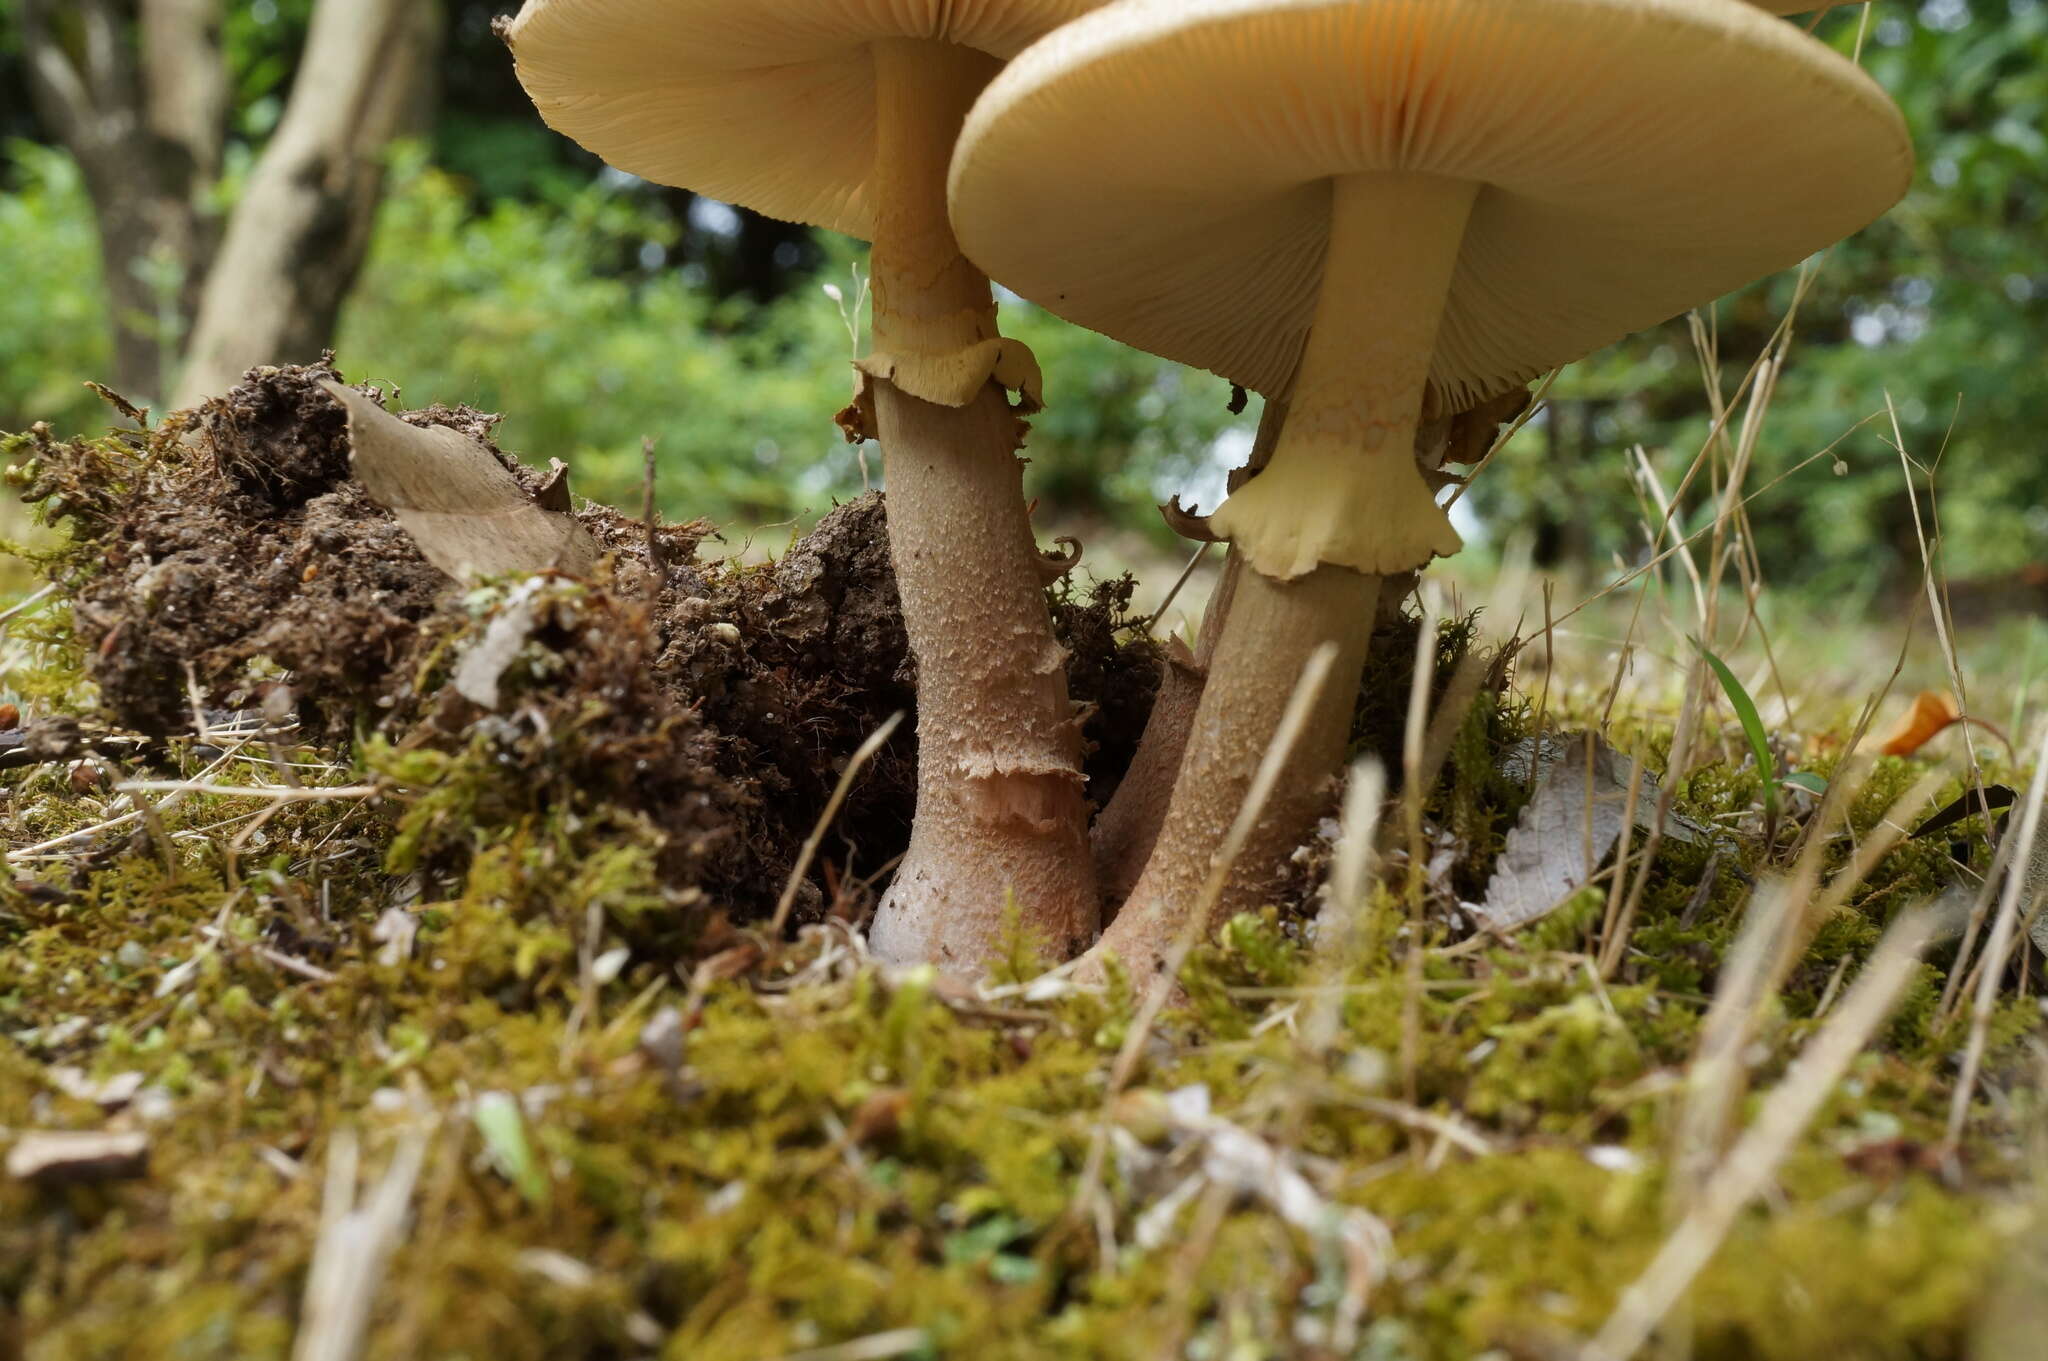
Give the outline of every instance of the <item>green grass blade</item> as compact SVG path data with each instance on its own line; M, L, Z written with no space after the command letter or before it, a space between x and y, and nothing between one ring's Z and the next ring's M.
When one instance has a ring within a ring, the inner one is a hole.
M1743 727L1763 781L1764 802L1767 818L1774 822L1778 813L1778 782L1774 759L1760 714L1752 698L1726 663L1696 638L1693 643L1714 671Z

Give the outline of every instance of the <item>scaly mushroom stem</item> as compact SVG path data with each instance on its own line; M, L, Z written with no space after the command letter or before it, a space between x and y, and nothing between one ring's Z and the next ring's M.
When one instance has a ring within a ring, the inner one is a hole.
M1318 307L1273 460L1210 518L1212 527L1227 534L1244 563L1155 850L1130 895L1090 957L1113 953L1143 977L1161 966L1208 877L1210 858L1232 823L1308 658L1326 640L1339 644L1337 663L1255 834L1243 851L1206 927L1258 905L1307 831L1342 760L1349 722L1378 607L1383 575L1405 573L1458 548L1459 540L1416 467L1414 445L1437 329L1476 190L1468 184L1406 174L1371 174L1334 181L1329 249Z
M911 845L877 914L871 938L876 955L893 962L932 962L959 976L977 976L1001 942L1006 907L1015 898L1025 925L1062 959L1091 939L1099 916L1087 843L1080 737L1040 584L1039 561L1023 495L1018 423L1002 388L983 370L960 405L944 405L928 380L956 372L958 355L996 340L993 299L986 278L961 256L947 219L945 185L948 160L962 117L998 64L984 55L935 41L877 43L880 100L875 191L879 195L873 257L876 351L889 363L866 369L885 461L890 539L907 632L918 667L919 790Z
M1176 642L1168 643L1169 655L1163 658L1160 688L1136 753L1113 797L1095 820L1091 833L1098 889L1103 899L1105 920L1112 919L1135 885L1155 845L1193 725L1208 670L1226 622L1244 560L1233 548L1228 554L1206 609L1193 655L1189 658ZM1231 474L1233 491L1267 465L1286 421L1287 403L1270 398L1265 406L1252 451L1244 467Z
M1336 641L1340 650L1313 712L1253 836L1243 848L1208 925L1262 902L1326 798L1325 786L1341 760L1370 639L1380 580L1342 567L1325 567L1287 583L1245 570L1207 681L1192 735L1153 854L1128 899L1089 956L1098 970L1101 955L1113 953L1142 979L1158 968L1180 934L1210 872L1211 859L1233 822L1308 660L1325 641Z

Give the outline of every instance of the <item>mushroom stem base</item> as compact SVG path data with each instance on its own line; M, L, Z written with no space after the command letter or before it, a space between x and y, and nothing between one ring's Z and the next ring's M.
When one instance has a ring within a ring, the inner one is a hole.
M1162 966L1198 902L1215 854L1236 817L1308 659L1327 640L1339 645L1337 661L1268 805L1203 925L1207 930L1266 901L1294 849L1305 839L1340 767L1379 595L1380 579L1340 567L1324 567L1290 581L1277 581L1254 570L1241 573L1154 851L1130 896L1091 954L1083 973L1099 973L1105 956L1113 954L1143 980Z
M876 915L870 941L877 956L894 963L930 962L955 975L975 978L1002 945L1012 901L1024 926L1055 958L1070 958L1092 939L1099 917L1087 837L1079 728L1068 696L1064 653L1052 636L1016 455L1018 423L1000 388L990 384L966 407L935 406L879 381L874 392L885 461L890 539L907 633L918 668L919 783L912 843Z

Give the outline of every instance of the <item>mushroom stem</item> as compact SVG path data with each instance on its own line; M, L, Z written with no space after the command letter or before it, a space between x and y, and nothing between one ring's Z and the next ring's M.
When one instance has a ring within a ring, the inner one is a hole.
M1209 875L1211 855L1225 839L1308 660L1326 640L1338 643L1338 656L1283 775L1211 914L1210 927L1265 899L1326 798L1326 784L1340 763L1370 638L1381 580L1341 567L1325 567L1284 583L1252 570L1244 571L1202 697L1194 728L1152 856L1126 902L1090 955L1114 954L1143 978L1159 967L1174 944Z
M1474 185L1425 176L1375 173L1334 181L1330 242L1316 314L1272 461L1210 518L1244 562L1155 848L1130 895L1090 956L1114 954L1143 975L1160 967L1199 893L1309 657L1326 640L1339 644L1337 663L1277 790L1210 914L1209 928L1260 904L1305 836L1340 766L1385 575L1405 573L1460 545L1415 463L1415 442L1438 326L1476 191Z
M1172 641L1161 663L1161 683L1137 751L1117 790L1095 821L1090 836L1106 921L1112 919L1135 885L1153 849L1169 805L1175 781L1189 739L1208 670L1224 628L1244 559L1234 548L1229 551L1205 611L1192 657ZM1287 406L1282 400L1267 400L1250 457L1230 478L1233 490L1266 466L1286 421Z
M961 123L984 87L1003 64L981 51L929 39L886 39L870 44L876 68L877 112L876 165L870 182L875 202L871 265L874 296L873 349L885 355L948 355L967 350L999 336L993 295L986 275L964 257L951 227L946 198L948 168Z
M1368 173L1335 179L1328 253L1315 317L1290 399L1290 415L1271 464L1213 514L1210 526L1244 554L1252 568L1284 581L1332 563L1377 576L1403 572L1456 552L1462 544L1414 463L1414 445L1438 327L1478 187L1476 183L1408 173Z
M870 371L875 417L884 452L890 538L906 628L918 669L919 784L912 842L873 923L872 949L891 963L932 962L953 973L974 977L998 949L1013 899L1027 928L1060 958L1070 957L1091 939L1099 916L1086 835L1080 736L1040 582L1038 555L1023 495L1018 422L1001 387L983 376L964 405L940 405ZM877 43L880 101L875 183L878 205L873 260L876 350L894 355L948 355L997 336L988 280L961 256L946 214L945 170L961 119L997 63L981 54L934 41Z

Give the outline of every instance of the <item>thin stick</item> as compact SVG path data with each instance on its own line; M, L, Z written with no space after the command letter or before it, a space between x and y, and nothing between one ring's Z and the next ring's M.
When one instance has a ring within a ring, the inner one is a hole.
M1156 628L1158 623L1165 615L1214 545L1210 542L1203 542L1198 546L1157 608L1146 620L1140 636L1150 636Z
M1890 930L1831 1021L1809 1042L1765 1103L1758 1116L1704 1186L1687 1215L1640 1277L1624 1292L1607 1324L1581 1354L1583 1361L1627 1361L1637 1355L1721 1245L1738 1216L1761 1191L1899 997L1934 929L1934 916L1922 909L1904 915Z
M214 925L202 925L198 929L200 935L215 944L244 950L283 970L315 982L332 982L337 976L332 972L259 943L242 940Z
M2048 796L2048 729L2044 729L2015 852L2007 868L1999 909L1981 961L1970 1032L1958 1081L1953 1095L1944 1148L1952 1155L1960 1142L1987 1043L1989 1021L2017 932L2018 923L2028 904L2021 902L2026 890L2033 886L2034 876L2029 872L2042 818L2044 796Z
M886 1361L925 1349L931 1345L930 1335L922 1328L905 1328L877 1334L843 1343L784 1355L781 1361Z
M0 625L5 625L16 617L32 611L56 591L56 583L48 583L13 606L0 612Z
M866 739L849 761L803 847L786 883L769 928L771 936L779 935L783 930L800 888L821 843L862 768L886 744L906 715L900 711L894 714Z
M168 780L122 781L114 786L115 792L126 793L144 792L193 793L222 797L267 798L283 803L333 801L374 798L389 791L376 785L299 788L280 786L214 786L192 781Z
M643 498L643 516L646 558L649 577L648 593L650 605L658 604L664 574L657 534L658 516L656 501L656 442L652 436L643 436L644 475Z

